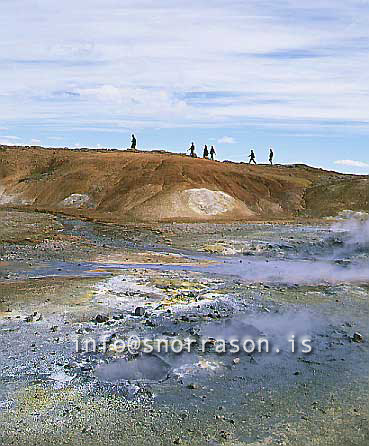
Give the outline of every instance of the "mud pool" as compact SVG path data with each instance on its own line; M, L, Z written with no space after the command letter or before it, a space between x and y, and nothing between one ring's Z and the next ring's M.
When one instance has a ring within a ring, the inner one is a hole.
M349 445L369 445L368 353L369 227L365 215L350 215L333 224L311 225L236 224L232 225L190 224L159 225L155 227L121 227L95 224L45 215L23 214L21 221L30 219L30 226L11 225L19 217L16 211L1 211L0 218L6 220L6 233L0 245L0 416L2 444L85 444L146 444ZM131 337L154 344L161 339L171 344L191 338L194 347L182 353L166 352L119 351L117 340L128 342ZM269 339L270 352L231 352L230 342L245 337ZM310 338L312 351L304 354L301 340ZM226 352L217 352L217 340L225 340ZM81 348L93 340L96 348L90 350ZM291 336L295 337L295 351L291 352Z

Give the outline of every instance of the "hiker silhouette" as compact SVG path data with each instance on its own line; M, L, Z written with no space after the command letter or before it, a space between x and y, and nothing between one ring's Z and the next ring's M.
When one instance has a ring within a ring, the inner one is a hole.
M211 160L214 160L214 156L216 153L214 147L215 146L211 146L210 152Z
M274 153L272 148L270 148L269 153L269 161L271 165L273 165L273 161Z
M203 158L208 158L209 153L207 145L205 145L204 148L203 154Z
M192 141L190 148L186 151L190 151L190 155L191 157L195 157L195 146L193 142Z
M136 139L134 134L132 134L131 149L136 149L137 140Z
M249 159L249 163L250 165L252 161L255 165L256 163L255 158L255 154L253 150L252 148L249 156L250 160Z

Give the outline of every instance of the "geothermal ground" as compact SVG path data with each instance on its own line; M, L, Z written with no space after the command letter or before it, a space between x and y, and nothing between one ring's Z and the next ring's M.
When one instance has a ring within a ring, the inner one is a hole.
M366 214L345 213L333 224L194 224L118 225L91 222L39 212L4 209L0 211L0 417L2 445L171 445L336 445L367 445L369 441L369 354L368 350L369 226ZM138 338L152 344L163 338L170 344L190 338L193 342L190 352L152 352L120 350L117 340L127 341ZM231 342L247 335L254 339L264 338L270 341L270 352L230 352ZM83 348L87 340L95 340L98 348L89 350ZM308 339L313 350L305 353L301 341ZM225 340L226 352L217 352L218 340ZM296 339L295 352L291 351L291 335Z

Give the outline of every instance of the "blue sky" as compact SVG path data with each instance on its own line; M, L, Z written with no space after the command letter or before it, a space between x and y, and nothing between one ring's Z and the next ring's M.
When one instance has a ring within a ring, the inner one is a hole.
M57 2L46 0L0 0L0 144L28 144L62 147L128 147L132 131L136 134L139 148L185 151L193 139L200 153L203 144L215 144L219 159L246 160L250 148L254 148L259 163L267 161L268 147L275 147L275 162L290 163L298 162L341 171L367 174L369 170L369 2L365 0L309 0L212 0L80 0Z

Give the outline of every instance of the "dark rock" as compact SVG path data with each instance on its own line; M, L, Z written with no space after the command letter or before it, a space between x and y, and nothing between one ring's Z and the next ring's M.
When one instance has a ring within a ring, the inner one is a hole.
M108 321L109 319L110 318L106 315L102 315L98 314L95 319L95 322L100 323L104 323Z
M137 316L141 317L145 315L145 309L142 307L136 307L134 313L135 316Z
M35 311L32 315L26 316L25 321L26 322L33 322L42 320L42 315L40 313L36 312Z
M220 432L220 436L224 439L228 440L230 438L231 434L228 432L223 430L221 431Z
M187 385L187 388L193 390L197 390L201 388L198 384L194 383L191 383Z
M145 321L145 325L151 327L155 327L156 325L154 322L148 319Z
M359 343L363 342L364 338L363 337L359 332L355 332L352 337L352 341L358 343Z

